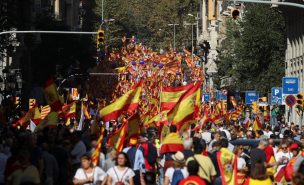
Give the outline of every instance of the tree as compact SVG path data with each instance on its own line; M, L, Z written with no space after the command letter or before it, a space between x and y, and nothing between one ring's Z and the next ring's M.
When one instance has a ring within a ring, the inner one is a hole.
M222 46L217 63L219 77L232 77L235 81L235 87L241 88L238 90L256 90L265 95L272 87L281 86L281 79L284 75L284 63L286 44L285 26L283 17L278 9L273 9L268 6L262 5L246 5L246 10L243 19L237 20L230 19L227 22L226 38L223 43Z

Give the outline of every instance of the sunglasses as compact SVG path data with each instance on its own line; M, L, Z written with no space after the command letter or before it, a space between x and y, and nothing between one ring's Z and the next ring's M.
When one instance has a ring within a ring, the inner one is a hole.
M282 149L287 149L287 147L282 147Z

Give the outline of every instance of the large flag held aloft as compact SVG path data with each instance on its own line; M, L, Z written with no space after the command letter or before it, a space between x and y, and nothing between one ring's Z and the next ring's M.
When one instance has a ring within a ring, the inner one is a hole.
M116 120L124 111L129 112L131 112L137 109L139 104L141 92L142 90L142 81L141 81L129 91L125 94L116 100L116 101L100 110L100 112L99 112L104 122L106 122L112 120Z
M170 121L179 128L181 128L183 124L191 120L194 120L198 113L199 112L200 102L201 97L200 96L200 83L195 83L197 84L189 84L191 85L189 89L184 92L180 97L174 100L178 100L177 101L172 109L167 113L167 117L169 121ZM168 90L168 88L167 88L163 90Z
M53 80L48 80L45 85L44 91L46 102L47 100L47 104L51 106L52 111L56 112L61 111L62 105L61 98L57 91L57 89L56 85Z

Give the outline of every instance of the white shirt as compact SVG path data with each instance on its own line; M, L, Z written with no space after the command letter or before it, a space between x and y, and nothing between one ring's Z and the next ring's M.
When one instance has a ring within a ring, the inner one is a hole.
M86 152L86 147L84 143L81 140L76 143L78 144L76 144L71 152L72 158L72 164L82 163L81 162L81 158Z
M285 153L281 151L279 152L276 154L275 153L275 157L276 161L279 161L284 155L287 159L288 158L289 161L292 157L294 155L290 152L287 152Z
M102 169L97 166L97 167L94 168L92 173L85 173L85 171L81 168L80 168L77 170L75 175L74 178L79 180L83 180L87 178L88 177L94 176L93 177L93 181L94 185L97 181L103 181L106 175L106 174ZM85 183L87 184L83 184L86 185L90 185L89 183Z
M130 181L131 178L135 176L135 174L132 169L126 167L123 171L119 171L117 167L116 166L111 168L107 171L107 174L110 178L111 176L112 181L112 185L115 185L116 182L122 181L125 185L129 185Z
M265 136L266 135L269 139L270 137L273 133L274 132L269 131L267 132L265 131L263 132Z
M165 175L167 177L169 177L170 183L171 184L173 176L175 169L172 167L171 167L167 169ZM184 169L181 169L181 171L183 175L184 178L187 178L189 176L188 172L186 168L182 168Z
M209 143L211 140L211 133L209 132L204 131L206 132L201 133L202 139L203 139L207 142L205 143Z
M238 157L237 160L237 169L240 170L245 168L246 167L246 163L244 159L242 157Z

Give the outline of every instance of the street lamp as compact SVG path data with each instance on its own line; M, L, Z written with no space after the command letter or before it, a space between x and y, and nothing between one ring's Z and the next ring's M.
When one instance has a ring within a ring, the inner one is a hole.
M174 37L173 49L175 52L175 38L176 28L174 28L180 24L174 24L176 23L172 24L168 24L168 26L173 26L173 39Z

